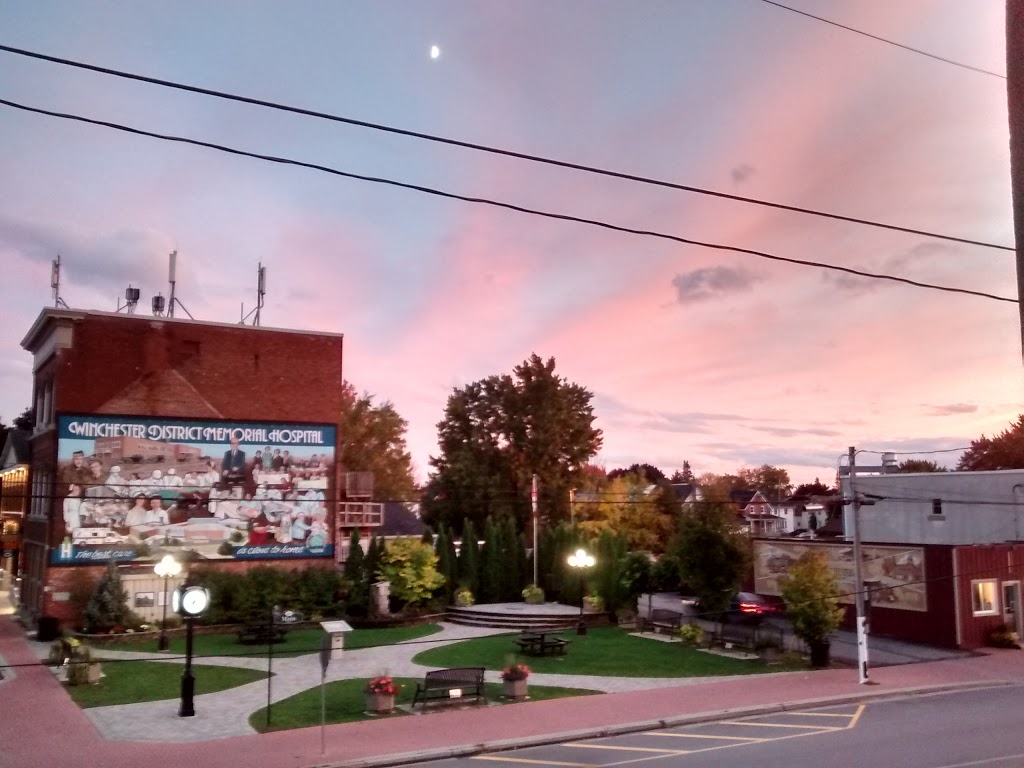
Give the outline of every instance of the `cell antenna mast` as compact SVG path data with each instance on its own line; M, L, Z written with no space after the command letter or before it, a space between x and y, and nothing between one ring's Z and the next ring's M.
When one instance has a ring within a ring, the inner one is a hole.
M169 295L167 313L167 317L174 318L175 296L176 274L176 262L177 254L176 250L170 253L169 258L169 271L168 275L169 285Z
M266 283L266 268L259 262L258 267L257 292L257 303L253 326L260 326L261 310L264 304L264 298L266 290L265 281Z
M54 301L54 307L57 308L61 307L68 308L67 304L63 300L60 295L60 284L61 256L58 254L56 259L52 262L51 281L52 294Z

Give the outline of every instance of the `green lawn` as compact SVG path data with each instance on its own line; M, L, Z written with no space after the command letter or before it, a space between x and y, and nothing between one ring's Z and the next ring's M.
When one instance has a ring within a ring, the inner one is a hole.
M252 715L249 720L250 725L260 732L315 726L321 724L321 692L319 686L276 703L271 707L271 725L267 728L267 709L262 709ZM333 682L325 685L326 723L333 724L387 717L398 717L408 714L397 708L392 714L384 716L365 714L363 690L366 680L354 679ZM580 689L539 686L530 685L529 701L593 694L598 692ZM411 704L418 679L414 678L394 678L400 689L396 699L396 706ZM501 684L486 683L485 688L488 701L493 704L512 703L501 696Z
M66 686L71 697L81 707L86 708L118 704L126 704L180 697L180 683L184 664L141 661L102 661L102 667L104 675L98 684ZM266 678L266 672L244 669L202 665L193 665L196 695L210 693L235 687Z
M586 636L578 636L570 630L560 635L571 641L564 656L529 657L519 654L512 635L491 636L462 641L417 654L412 661L420 664L438 667L482 666L490 670L500 670L512 661L524 662L533 672L621 677L692 677L749 674L807 669L807 662L784 656L782 663L768 667L756 660L741 660L699 651L677 642L671 643L633 636L615 627L591 628Z
M351 650L387 645L428 636L441 631L437 623L417 626L376 629L357 629L345 634L345 648ZM193 653L195 658L207 656L231 656L266 657L267 645L242 645L235 634L231 634L199 635L194 636ZM274 656L292 656L318 652L321 640L325 633L319 628L289 630L284 642L274 644L273 649ZM157 654L157 639L148 639L121 643L89 643L94 647L107 650L131 651ZM181 637L170 637L170 655L185 655L185 638Z

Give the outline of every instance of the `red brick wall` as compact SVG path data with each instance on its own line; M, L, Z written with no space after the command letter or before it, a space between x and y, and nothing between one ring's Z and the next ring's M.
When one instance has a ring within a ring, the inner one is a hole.
M62 349L35 374L37 383L54 374L55 413L97 413L206 420L338 424L341 406L343 340L340 336L191 322L163 318L96 313L75 320L71 348ZM42 569L42 581L28 584L22 600L32 619L46 613L71 623L79 621L72 603L52 600L55 593L69 592L76 574L102 573L102 566L49 567L48 523L25 521L26 557L32 550ZM260 564L291 570L326 565L332 561L318 558L306 560L217 561L216 567L242 571ZM49 466L52 475L56 454L56 434L49 430L33 440L33 471ZM49 486L50 517L62 515L55 479ZM340 457L341 434L338 430L334 454ZM336 468L334 488L340 488L340 463Z

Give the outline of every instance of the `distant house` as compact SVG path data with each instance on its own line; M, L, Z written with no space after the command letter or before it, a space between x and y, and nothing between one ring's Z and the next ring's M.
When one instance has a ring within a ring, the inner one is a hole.
M694 483L672 483L671 486L675 494L675 498L681 504L685 505L703 501L703 494L700 488Z
M827 521L827 511L825 505L820 497L802 495L798 496L793 495L774 505L775 513L783 522L783 533L792 534L802 531L816 531L825 525Z
M736 507L741 526L751 535L765 536L782 535L785 531L784 522L776 513L773 506L759 490L740 489L730 492L730 500Z

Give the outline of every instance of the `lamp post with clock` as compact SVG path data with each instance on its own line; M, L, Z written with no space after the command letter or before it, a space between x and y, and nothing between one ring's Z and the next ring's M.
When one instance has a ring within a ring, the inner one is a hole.
M172 609L183 618L186 626L186 643L185 668L182 675L181 686L181 701L179 711L179 717L190 717L195 715L194 704L194 692L195 682L191 667L193 652L193 628L194 620L203 614L209 605L210 599L209 591L205 588L200 586L182 586L174 591Z

